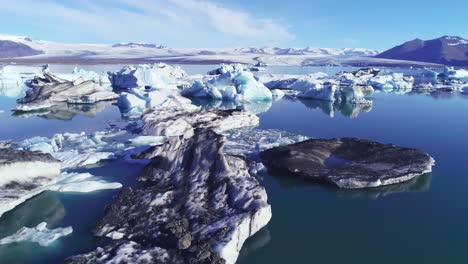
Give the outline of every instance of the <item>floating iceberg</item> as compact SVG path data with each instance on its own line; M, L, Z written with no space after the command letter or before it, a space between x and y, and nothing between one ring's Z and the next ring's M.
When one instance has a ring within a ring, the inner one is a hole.
M122 187L122 184L115 182L106 182L100 177L95 176L89 173L68 173L64 172L58 179L56 183L47 188L52 191L63 192L77 192L84 193L93 192L99 190L114 189L118 189Z
M145 64L133 66L127 66L117 72L109 73L112 86L117 88L128 89L126 88L149 87L159 89L177 89L180 84L185 84L184 78L188 75L179 67L175 67L162 63L150 65Z
M273 129L265 130L254 128L241 128L228 131L224 133L226 137L225 150L227 154L239 156L244 156L257 161L259 152L275 147L291 144L304 141L308 139L306 136L293 134L283 131Z
M327 74L320 72L306 75L289 75L275 74L259 75L259 81L265 84L265 86L271 89L295 90L302 91L323 83L325 79L330 78Z
M95 235L122 238L104 248L100 248L90 253L72 257L68 263L93 263L107 261L138 263L201 263L205 262L235 264L245 241L267 225L272 215L270 206L267 201L267 193L255 178L249 174L247 161L243 158L223 153L224 137L207 129L197 129L194 135L189 138L176 137L166 144L152 148L145 155L152 160L137 179L145 184L135 188L127 188L119 193L96 228ZM138 243L132 240L135 236L146 243ZM152 243L165 240L165 243Z
M236 110L221 110L217 109L207 110L199 109L195 110L179 109L168 109L152 108L143 115L143 135L171 137L183 136L187 138L192 136L195 130L201 128L208 128L220 133L232 129L244 127L257 126L259 122L259 118L255 115L248 112Z
M100 74L93 71L89 71L84 69L75 68L72 73L68 74L57 74L57 76L63 79L74 82L75 81L79 79L86 81L92 81L101 84L110 84L109 76L108 74L104 72L100 73Z
M410 91L413 89L414 79L413 77L406 77L401 73L382 73L377 76L370 78L367 84L371 86L375 89L386 91Z
M254 101L272 101L272 94L270 90L261 83L257 81L252 72L235 69L234 71L229 71L213 77L213 78L206 81L195 81L192 86L181 91L182 96L193 97L207 98L219 100L243 102Z
M117 142L112 141L112 138L126 132L95 132L88 135L84 133L71 133L57 134L50 138L42 137L35 137L23 141L11 143L16 148L31 151L37 151L50 154L55 158L61 161L63 169L82 167L96 164L102 160L111 159L115 158L114 153L125 148L125 143Z
M0 148L0 216L33 196L42 192L51 184L55 182L60 174L61 165L59 161L55 159L50 155L31 151L17 150L10 148Z
M62 79L45 71L43 73L43 77L37 76L28 82L29 89L26 92L26 96L23 98L18 100L19 105L14 109L17 111L32 111L47 108L57 104L65 102L75 104L90 104L102 101L114 100L118 98L118 95L112 91L111 87L104 87L93 81L84 81L80 78L74 81L70 81Z
M176 108L195 108L192 104L190 100L180 95L177 90L165 89L152 89L132 88L125 92L121 93L118 102L119 107L123 113L129 116L138 116L142 114L145 109L153 107Z
M6 244L22 242L32 242L37 243L42 246L46 247L50 245L60 238L66 236L70 235L73 231L72 227L61 228L51 229L47 229L47 223L43 222L33 228L24 227L14 234L10 236L0 239L0 244Z
M463 79L468 78L468 70L462 69L457 70L452 67L445 67L443 71L443 72L438 75L441 78L448 78Z
M208 75L218 75L225 74L231 72L231 73L235 72L239 72L246 71L246 70L242 64L221 64L221 66L220 67L215 69L208 72Z
M0 96L15 98L19 97L26 89L25 82L29 79L33 78L35 75L40 73L40 67L31 67L19 66L8 65L4 66L0 66Z

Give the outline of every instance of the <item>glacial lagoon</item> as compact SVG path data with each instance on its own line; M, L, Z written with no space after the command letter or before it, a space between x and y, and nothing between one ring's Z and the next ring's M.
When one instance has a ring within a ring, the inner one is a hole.
M380 92L371 96L372 106L360 109L349 105L337 105L317 100L293 100L286 97L267 106L259 113L260 129L276 129L315 138L357 137L419 149L431 154L437 161L432 173L403 184L365 190L341 190L333 187L321 186L285 175L271 175L263 172L256 176L267 191L274 217L265 228L247 241L242 250L238 263L342 263L349 260L358 260L362 263L427 263L467 263L468 253L464 247L468 241L468 232L465 226L468 219L468 197L466 197L468 164L467 159L468 143L464 138L468 131L465 114L468 110L468 96L446 92L433 94L397 94ZM86 194L57 193L46 191L0 217L0 238L14 233L23 226L35 226L41 222L49 222L49 228L71 226L75 229L71 235L60 239L48 248L26 242L0 246L0 258L7 263L61 263L66 257L87 252L107 243L106 239L93 237L91 231L118 190L105 190ZM19 140L37 136L51 136L57 133L99 131L121 120L121 114L115 105L104 103L92 106L59 106L46 113L24 116L12 115L9 110L14 106L16 97L0 96L1 123L0 140ZM125 186L132 186L143 165L116 160L107 162L101 167L76 170L102 176L107 180L120 182ZM351 68L327 67L323 68L303 67L270 67L272 73L302 74L323 71L331 74ZM184 67L189 74L203 74L216 67L212 65ZM85 66L95 70L115 70L121 66L106 65L102 66ZM51 65L55 71L69 72L74 69L69 66ZM393 71L416 75L418 70L392 69Z

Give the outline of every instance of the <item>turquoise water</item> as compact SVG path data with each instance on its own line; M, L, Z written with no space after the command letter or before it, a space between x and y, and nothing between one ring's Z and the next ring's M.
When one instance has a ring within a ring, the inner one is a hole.
M373 96L373 106L356 115L356 110L348 105L343 107L317 101L283 99L273 103L269 111L259 114L261 129L278 129L314 137L359 137L421 149L431 154L437 160L433 173L404 184L362 191L347 191L316 185L284 175L260 175L259 180L266 187L273 212L273 217L269 225L246 242L239 260L241 264L262 263L468 263L468 252L465 248L468 241L468 197L466 193L468 186L468 141L464 139L468 132L468 124L466 117L468 110L468 100L461 96L392 95L379 93ZM52 227L74 226L73 235L61 239L47 249L31 242L0 246L0 263L61 263L65 257L94 249L109 240L92 237L91 231L118 190L111 190L87 194L70 194L47 192L37 196L0 218L0 238L14 233L23 226L32 227L45 220ZM103 130L111 121L121 119L117 106L110 104L90 109L74 109L64 106L51 113L39 116L27 117L12 116L10 112L0 114L0 140L28 138L34 136L51 136L56 133ZM142 166L114 160L101 167L80 170L104 177L110 181L117 181L131 187ZM338 72L343 68L273 67L268 70L273 73L299 74L319 71ZM181 66L191 74L199 74L215 67L211 66ZM7 110L13 106L15 98L0 97L0 109ZM53 66L66 72L71 69L59 65ZM95 70L106 70L108 66L93 66Z
M260 115L261 128L276 128L313 137L331 138L336 137L359 137L421 149L431 154L437 160L433 173L406 184L364 191L341 191L335 188L318 186L284 175L264 175L261 182L267 189L273 212L272 221L263 231L247 243L239 263L245 264L252 263L468 263L468 253L466 247L468 240L468 197L466 193L468 186L468 142L466 138L468 127L466 116L468 112L468 100L458 97L443 100L421 95L389 95L379 94L374 96L374 108L354 119L341 115L330 118L318 110L312 110L303 104L285 100L275 103L269 111Z

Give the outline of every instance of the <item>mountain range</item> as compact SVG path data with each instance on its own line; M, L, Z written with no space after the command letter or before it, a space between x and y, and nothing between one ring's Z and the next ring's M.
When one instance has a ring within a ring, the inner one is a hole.
M451 36L444 36L440 38L429 40L414 39L388 50L383 52L376 56L378 58L426 62L455 66L468 67L468 40L461 37Z

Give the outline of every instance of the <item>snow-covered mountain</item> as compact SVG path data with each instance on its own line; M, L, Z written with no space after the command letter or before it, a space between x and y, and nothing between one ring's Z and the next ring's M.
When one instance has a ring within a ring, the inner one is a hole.
M405 60L428 62L448 65L468 67L468 40L461 37L451 36L443 36L443 37L426 41L419 39L412 40L384 52L376 56L378 58Z
M128 62L162 61L178 63L207 63L230 62L248 63L265 62L271 64L302 65L304 61L309 61L315 58L325 59L370 56L375 56L378 52L374 50L355 48L336 49L307 47L303 48L280 48L276 47L268 48L219 48L203 49L181 48L169 48L159 44L141 43L136 42L111 44L88 44L60 43L33 39L22 36L0 35L0 57L4 61L10 59L14 61L33 62L79 62L83 60L98 62ZM12 52L19 47L30 50L28 52ZM1 42L10 44L2 46Z

